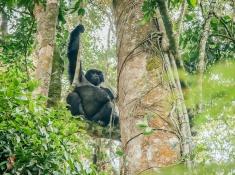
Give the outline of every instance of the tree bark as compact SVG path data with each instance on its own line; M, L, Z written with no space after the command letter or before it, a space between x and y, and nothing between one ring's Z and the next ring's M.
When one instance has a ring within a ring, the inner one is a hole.
M213 15L209 14L207 19L205 19L205 21L199 45L199 58L198 69L199 77L198 81L199 97L199 111L197 112L201 113L203 109L203 76L205 68L205 61L206 45L210 32L210 23L212 16Z
M176 40L179 38L177 38L173 29L173 25L169 14L167 9L166 2L165 0L157 0L158 8L161 15L162 19L163 22L165 27L165 31L169 41L169 49L174 56L175 59L179 66L183 67L183 65L180 65L181 59L179 51L179 42Z
M46 8L41 4L36 4L34 10L34 14L36 19L37 25L37 46L35 64L36 68L35 73L35 77L40 83L39 87L35 90L35 95L40 94L46 96L48 96L49 87L52 68L53 55L55 44L55 40L56 26L58 14L58 8L59 6L57 0L47 0L46 4Z
M154 31L153 27L150 23L142 25L138 22L142 20L143 16L141 9L143 1L125 0L114 1L114 7L116 20L117 34L118 75L118 102L120 113L120 119L121 139L125 155L123 174L134 175L154 171L158 168L171 165L177 162L181 157L180 140L177 131L176 125L178 126L176 115L172 115L174 109L171 105L172 101L171 96L171 92L169 84L165 78L164 63L159 54L153 53L151 48L147 47L149 34ZM148 128L152 129L153 133L149 135L144 135L144 131L138 128L137 124L145 120L147 121Z
M177 35L174 35L173 26L171 23L171 19L168 13L168 11L166 7L166 2L162 0L158 0L160 15L158 12L157 14L159 27L161 32L163 33L162 43L164 43L168 42L167 46L168 45L172 45L171 46L172 49L167 50L165 49L164 52L164 56L165 64L167 71L171 88L172 86L173 95L175 98L174 102L180 125L180 130L182 149L182 154L186 161L187 167L191 167L192 163L189 157L192 149L192 146L191 131L189 123L189 119L186 106L185 103L180 81L177 67L176 62L177 60L181 60L181 56L179 50L179 42L177 42ZM170 44L173 40L174 42L176 47L173 47L175 46ZM162 49L166 47L162 46ZM167 32L167 31L171 31L172 32ZM183 16L180 17L183 18ZM183 66L180 67L183 68ZM179 32L178 35L180 34Z
M49 100L48 98L47 106L50 107L57 105L61 98L61 89L62 91L61 79L63 74L64 68L64 62L62 58L58 49L58 48L55 47L53 58L52 72L51 77L49 89L49 95L48 93Z
M3 10L1 13L1 35L3 39L8 33L8 20L7 15Z

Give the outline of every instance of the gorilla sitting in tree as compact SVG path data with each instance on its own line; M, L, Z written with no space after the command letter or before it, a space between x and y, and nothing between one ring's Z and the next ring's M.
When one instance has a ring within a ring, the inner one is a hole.
M74 88L73 92L69 93L66 100L69 105L69 109L73 115L83 115L86 119L97 122L103 125L103 126L107 126L111 121L113 125L118 126L119 124L119 118L116 113L114 109L114 96L110 89L99 86L104 81L104 77L102 71L96 69L92 69L88 70L84 76L82 69L82 65L80 63L80 70L78 78L79 78L79 84ZM76 67L77 60L77 56L79 49L80 34L84 32L84 28L83 25L79 25L70 33L70 39L68 47L69 71L69 78L71 85L74 78Z

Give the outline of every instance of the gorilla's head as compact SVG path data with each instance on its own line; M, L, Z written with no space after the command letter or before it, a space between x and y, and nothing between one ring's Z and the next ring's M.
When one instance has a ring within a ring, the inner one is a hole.
M85 30L84 26L81 24L80 24L73 30L80 31L78 32L83 33Z
M96 86L100 85L103 81L104 83L104 77L102 71L95 69L91 69L87 71L85 75L85 78L91 83Z

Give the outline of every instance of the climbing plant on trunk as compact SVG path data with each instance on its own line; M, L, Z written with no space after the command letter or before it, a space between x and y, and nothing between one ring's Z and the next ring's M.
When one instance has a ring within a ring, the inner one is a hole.
M178 162L181 157L181 147L179 122L175 110L175 105L169 81L165 65L165 61L161 54L160 48L157 43L160 36L156 31L156 26L152 23L140 24L143 19L143 14L141 8L144 1L114 0L114 8L116 20L117 36L118 73L118 101L120 114L121 128L121 138L125 155L125 159L122 174L139 174L153 171L156 168L167 166Z

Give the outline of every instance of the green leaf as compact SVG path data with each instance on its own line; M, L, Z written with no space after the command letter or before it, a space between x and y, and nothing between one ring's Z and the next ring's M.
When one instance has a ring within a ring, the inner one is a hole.
M193 7L195 7L197 4L197 0L187 0L188 4L192 6Z
M78 10L78 15L81 16L79 15L84 16L85 14L85 9L81 8Z
M153 129L151 127L147 127L147 129L146 127L143 133L145 135L149 135L153 133Z
M5 164L7 164L7 161L4 161L0 162L0 167Z
M79 8L82 1L83 0L78 0L75 4L74 8L77 9Z
M116 152L117 155L121 157L121 156L125 155L124 154L123 150L118 149Z
M185 17L187 20L188 21L190 21L194 19L195 17L195 16L190 14L186 14Z
M148 125L147 120L140 120L142 121L138 121L136 125L141 129L148 127Z
M39 85L38 82L34 81L29 81L27 85L28 85L28 89L30 92L34 92L32 91Z
M20 143L21 139L16 133L16 139L17 143Z

